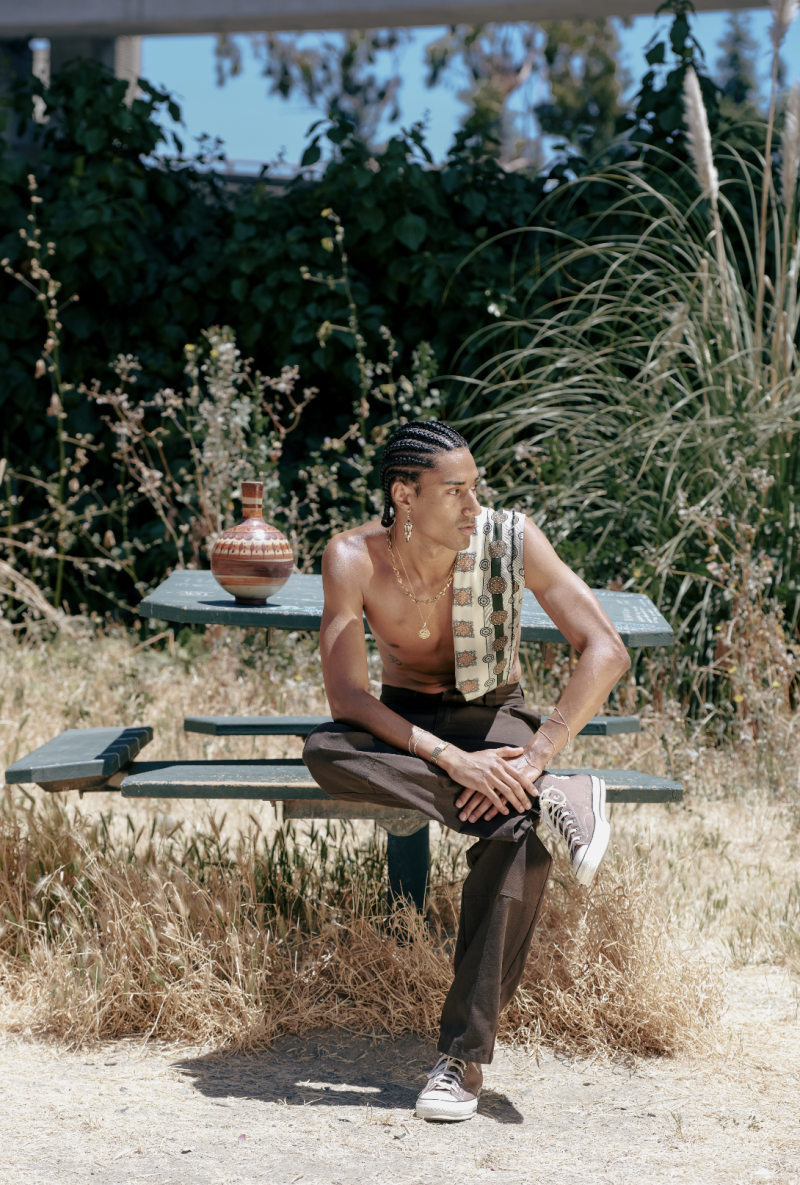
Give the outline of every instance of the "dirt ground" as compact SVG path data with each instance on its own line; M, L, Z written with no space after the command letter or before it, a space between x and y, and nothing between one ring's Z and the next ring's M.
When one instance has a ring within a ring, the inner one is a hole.
M371 1040L318 1031L302 1041L288 1038L267 1054L225 1055L128 1040L79 1054L16 1038L0 1043L0 1102L3 1134L0 1182L168 1185L300 1185L428 1185L435 1182L585 1182L634 1183L673 1180L734 1185L770 1181L778 1185L800 1185L800 1031L797 989L785 972L756 966L728 974L729 1010L713 1053L698 1050L698 1058L617 1064L501 1050L488 1071L477 1118L465 1124L431 1124L413 1118L414 1101L434 1054L429 1046L412 1038Z
M644 1185L676 1180L705 1185L800 1184L800 985L768 960L787 959L783 936L797 933L798 823L770 801L761 773L715 752L695 752L691 768L676 770L688 787L684 807L613 808L615 833L626 849L645 852L662 884L676 933L712 952L727 969L728 1012L712 1039L691 1057L615 1063L500 1050L487 1075L477 1118L461 1125L430 1125L413 1118L414 1099L436 1054L429 1044L411 1038L363 1040L338 1031L284 1039L269 1053L221 1054L138 1038L72 1052L20 1036L0 1036L0 1184L161 1185L426 1185L500 1182L557 1185ZM157 727L149 757L299 756L300 741L210 738L182 732L183 714L323 711L316 668L272 679L270 697L225 654L199 668L113 639L91 649L0 654L4 703L0 754L7 764L65 728L143 719ZM118 796L96 795L78 805L87 812L108 812L111 824L166 836L182 818L188 834L205 825L206 803L120 803ZM639 734L576 744L570 762L665 771L661 732L654 727ZM231 835L255 816L268 836L277 824L268 804L216 803L213 811Z

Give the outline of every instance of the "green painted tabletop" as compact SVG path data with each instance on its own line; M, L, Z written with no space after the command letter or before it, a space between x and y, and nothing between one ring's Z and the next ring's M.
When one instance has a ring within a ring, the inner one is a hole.
M236 625L244 627L269 627L288 630L319 630L323 607L322 576L293 574L283 588L262 607L237 606L233 597L218 585L209 571L175 571L139 604L140 616L171 622ZM643 594L595 590L598 599L628 647L671 646L674 639L670 625L648 597ZM528 641L564 642L564 638L530 592L525 590L522 611L522 639Z

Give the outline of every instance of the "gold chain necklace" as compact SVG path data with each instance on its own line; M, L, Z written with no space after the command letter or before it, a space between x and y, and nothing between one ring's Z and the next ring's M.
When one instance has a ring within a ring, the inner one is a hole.
M430 637L431 632L427 627L427 623L433 612L436 604L447 591L452 582L456 564L455 560L444 588L432 598L417 598L413 590L413 585L410 591L405 586L396 565L391 538L391 529L386 531L388 547L394 573L403 592L415 602L422 622L422 628L418 631L419 637L424 640ZM427 617L424 616L419 606L424 603L434 606L428 612ZM402 555L400 557L407 580L410 586L411 582Z

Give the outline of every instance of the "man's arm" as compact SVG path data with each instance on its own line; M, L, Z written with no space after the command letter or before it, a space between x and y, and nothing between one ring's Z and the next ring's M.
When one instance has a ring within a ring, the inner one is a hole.
M533 783L568 741L567 727L559 720L561 714L569 727L569 734L573 739L596 713L620 678L630 666L630 658L618 633L588 586L562 562L540 529L526 518L524 542L525 583L553 622L581 657L549 720L526 747L521 757L510 760L509 764L520 774L529 793L534 792ZM456 804L462 811L461 817L472 821L485 813L488 820L498 811L478 795L461 795Z
M561 561L541 530L526 518L524 549L526 587L532 591L541 606L574 649L581 657L557 705L569 725L571 736L575 737L600 708L617 682L630 667L630 658L622 640L591 589ZM553 732L555 743L553 751L558 752L567 742L566 728L545 728L545 732ZM525 749L529 757L539 751L535 741ZM546 743L542 753L548 761L554 752L547 753Z
M337 536L325 549L322 564L324 606L320 634L320 646L324 681L330 709L335 720L365 731L406 753L413 726L370 693L363 615L363 589L370 577L370 560L360 537ZM506 800L520 811L528 810L531 804L522 787L522 776L511 768L507 759L521 754L520 748L507 747L468 755L451 744L442 755L438 763L456 782L479 794L498 812L509 814ZM438 739L425 732L415 747L416 756L429 760Z

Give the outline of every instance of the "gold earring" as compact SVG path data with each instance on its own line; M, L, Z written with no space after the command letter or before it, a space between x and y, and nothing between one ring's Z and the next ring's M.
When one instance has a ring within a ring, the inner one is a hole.
M407 520L403 527L403 529L405 536L406 542L409 543L411 535L413 529L413 525L410 519L410 509L407 509Z

